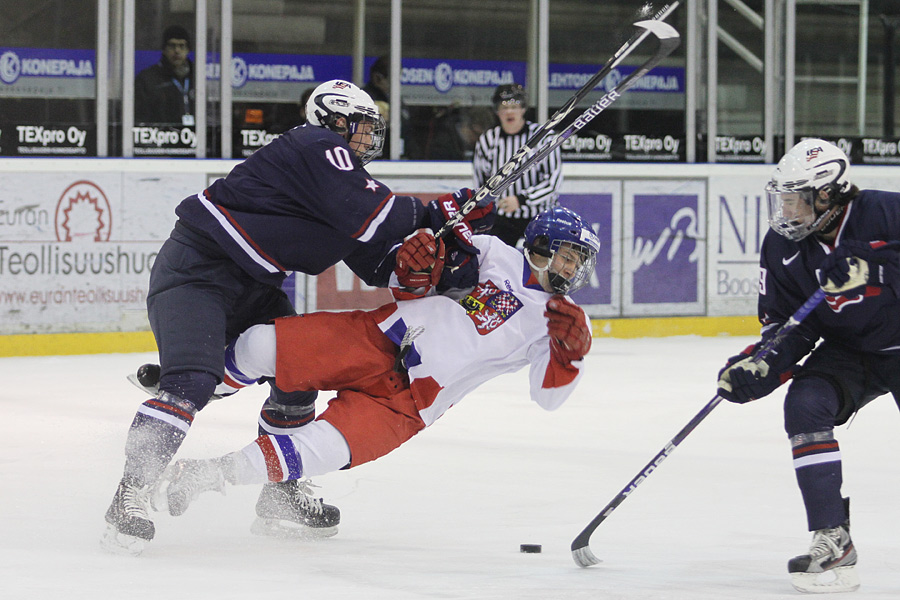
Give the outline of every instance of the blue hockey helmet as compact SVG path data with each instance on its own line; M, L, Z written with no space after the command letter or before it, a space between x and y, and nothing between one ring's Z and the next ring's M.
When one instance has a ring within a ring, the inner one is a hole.
M531 267L539 273L547 272L546 283L555 293L569 294L584 286L594 271L596 259L600 246L599 238L577 213L566 208L558 206L543 211L528 224L525 231L525 255Z

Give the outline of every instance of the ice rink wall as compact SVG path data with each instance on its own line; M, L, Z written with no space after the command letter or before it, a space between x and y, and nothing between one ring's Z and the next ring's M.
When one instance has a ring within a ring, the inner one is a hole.
M152 159L9 159L0 159L0 356L145 351L156 350L146 317L145 302L150 267L173 226L175 207L185 196L199 192L212 181L227 174L236 161ZM569 164L565 164L561 203L579 212L593 225L602 242L594 278L573 296L594 320L594 336L749 335L757 334L756 305L759 249L767 229L764 189L772 165L711 164ZM284 285L299 311L374 307L391 300L387 291L367 287L341 264L319 276L292 275ZM398 194L416 195L425 201L473 183L469 163L387 162L370 163L368 171ZM854 167L851 179L861 187L900 190L900 167Z

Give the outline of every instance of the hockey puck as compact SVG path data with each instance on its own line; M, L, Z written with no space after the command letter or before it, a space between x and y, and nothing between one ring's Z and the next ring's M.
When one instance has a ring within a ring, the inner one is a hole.
M520 544L520 552L525 553L541 553L543 547L539 544Z

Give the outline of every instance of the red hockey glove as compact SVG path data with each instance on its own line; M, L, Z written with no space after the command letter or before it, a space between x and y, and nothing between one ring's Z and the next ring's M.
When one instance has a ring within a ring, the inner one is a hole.
M460 242L460 247L464 249L469 248L471 252L478 253L472 244L472 235L486 233L490 231L496 215L496 207L493 202L484 207L476 207L458 224L453 228L453 233ZM461 206L474 196L474 190L463 188L451 194L445 194L430 202L428 208L431 221L431 227L436 231L458 212Z
M420 229L406 238L398 250L396 257L395 273L401 286L408 288L430 287L436 284L442 272L445 258L445 246L443 240L435 238L432 232L427 229Z
M551 356L566 365L576 360L580 360L589 352L592 342L592 333L588 325L584 311L578 306L560 295L554 295L547 303L544 316L548 318L548 331L550 338Z

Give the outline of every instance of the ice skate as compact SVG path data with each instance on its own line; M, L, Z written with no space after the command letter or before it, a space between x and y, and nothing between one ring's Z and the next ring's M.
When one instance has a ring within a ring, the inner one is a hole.
M107 529L101 539L101 547L112 553L119 554L137 555L142 552L147 541L151 541L155 533L155 527L148 514L149 496L148 486L140 486L133 478L123 477L105 516L107 524Z
M856 571L857 553L850 537L849 522L837 527L815 531L808 554L795 557L789 561L788 566L794 588L801 592L812 593L845 592L856 590L860 584Z
M152 397L157 397L159 393L160 367L157 364L148 363L140 366L134 373L129 373L126 377L129 382ZM230 394L221 394L215 393L210 397L210 401L218 400Z
M202 493L208 491L217 491L224 494L225 482L224 476L216 460L205 460L181 459L169 466L163 475L153 494L152 505L155 510L167 510L171 516L179 516L183 514L194 500Z
M253 534L287 538L312 539L331 537L337 533L337 526L340 521L340 512L338 508L324 503L321 498L313 498L312 493L312 484L307 480L294 480L278 483L265 484L256 505L257 518L250 529Z

